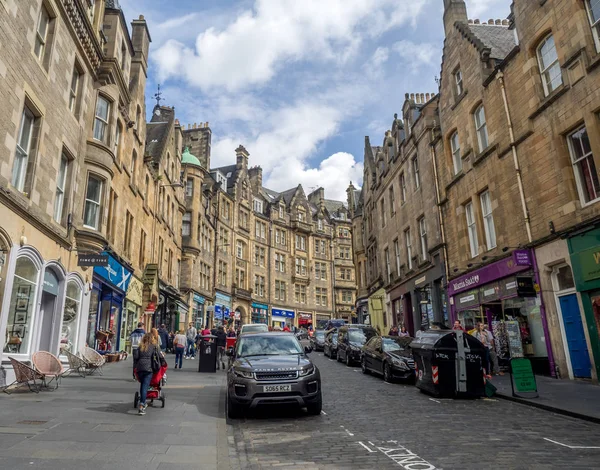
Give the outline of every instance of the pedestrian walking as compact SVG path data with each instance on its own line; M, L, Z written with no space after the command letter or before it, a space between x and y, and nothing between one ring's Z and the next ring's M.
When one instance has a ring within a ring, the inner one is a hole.
M195 346L197 331L193 324L190 321L188 328L186 332L187 344L186 359L191 359L195 358Z
M208 323L203 330L200 332L201 336L207 336L211 334L211 332L209 328L208 327Z
M227 337L230 338L234 338L236 337L236 333L233 327L234 326L231 326L227 334Z
M484 373L487 378L491 378L490 355L490 340L488 334L489 333L485 331L483 322L477 322L477 329L473 336L481 342L485 346L483 362L484 369Z
M219 369L219 364L225 370L225 356L226 340L227 336L224 330L223 326L219 326L216 333L217 358L217 369Z
M497 352L496 350L494 337L489 328L487 324L484 324L484 329L487 334L490 346L489 351L490 355L490 359L492 370L493 375L504 375L504 373L500 371Z
M132 354L135 354L135 352L138 348L141 341L143 337L146 333L143 327L144 326L142 322L139 322L136 329L131 333L130 338L131 346L132 350ZM135 364L132 372L134 381L136 379L135 374Z
M182 331L178 331L174 338L175 360L175 369L179 368L180 370L182 367L182 361L187 344L187 339L186 335L184 335Z
M140 383L140 398L138 410L138 415L145 415L147 406L146 402L148 389L150 384L153 373L158 372L162 366L166 365L164 358L159 352L159 348L155 341L155 338L151 332L143 335L138 347L134 351L134 370Z
M409 335L409 334L406 329L406 327L402 326L400 332L399 331L398 336L403 337L408 337Z
M151 331L151 335L152 333L154 343L162 350L162 345L161 338L156 328L152 328Z
M161 350L162 352L166 352L168 347L169 339L169 334L166 328L165 324L161 324L159 329L158 330L158 334L161 341L160 346L161 344Z
M462 326L460 320L456 319L454 322L453 330L460 330L465 331L465 330Z

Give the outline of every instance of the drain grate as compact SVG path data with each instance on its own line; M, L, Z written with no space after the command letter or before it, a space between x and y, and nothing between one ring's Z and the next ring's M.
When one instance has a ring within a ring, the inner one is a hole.
M15 424L35 425L40 425L45 424L49 421L30 420L21 420L23 421L19 421Z

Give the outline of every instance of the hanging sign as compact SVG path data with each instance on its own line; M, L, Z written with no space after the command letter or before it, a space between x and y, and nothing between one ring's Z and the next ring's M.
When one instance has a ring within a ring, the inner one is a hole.
M108 255L96 253L89 254L78 254L78 267L93 267L98 266L107 267L109 263Z

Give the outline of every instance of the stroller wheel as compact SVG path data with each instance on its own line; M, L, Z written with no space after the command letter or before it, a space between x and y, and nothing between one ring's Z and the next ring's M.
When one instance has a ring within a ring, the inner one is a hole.
M162 405L162 406L160 407L165 408L166 398L167 397L163 394L161 398L160 398Z
M139 392L135 392L134 399L134 408L137 408L139 403Z

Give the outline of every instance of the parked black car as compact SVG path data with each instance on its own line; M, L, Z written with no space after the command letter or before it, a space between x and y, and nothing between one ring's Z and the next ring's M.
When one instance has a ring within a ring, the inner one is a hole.
M325 356L329 357L333 359L337 357L338 334L337 329L327 332L325 339L323 351Z
M310 339L310 344L314 351L323 351L324 347L325 337L325 330L319 329L318 329L314 331L313 335Z
M371 326L365 325L346 325L338 329L338 341L337 362L345 362L347 366L360 362L361 358L361 352L363 345L374 336L378 336L377 330Z
M383 375L385 382L391 382L397 379L410 380L414 380L415 376L415 365L409 345L413 339L409 337L389 336L383 336L381 337L373 337L366 343L362 349L361 365L363 373L367 374L372 372Z

